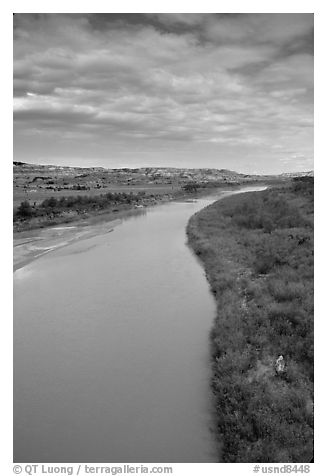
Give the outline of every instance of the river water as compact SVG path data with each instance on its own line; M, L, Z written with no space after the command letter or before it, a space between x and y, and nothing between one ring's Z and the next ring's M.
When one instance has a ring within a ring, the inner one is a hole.
M191 215L218 198L232 192L221 192L213 196L191 202L172 202L149 209L116 224L103 222L85 230L63 227L30 233L26 246L35 247L35 243L52 243L39 248L47 251L38 258L27 262L14 273L14 462L217 462L217 446L210 430L211 420L209 344L208 337L215 314L215 304L202 268L186 244L185 227Z

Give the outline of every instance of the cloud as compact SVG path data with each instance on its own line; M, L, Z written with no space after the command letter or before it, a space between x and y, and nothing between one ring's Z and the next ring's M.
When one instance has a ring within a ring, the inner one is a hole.
M217 145L245 144L256 149L274 147L277 138L282 144L280 150L297 135L298 147L310 148L312 125L312 102L313 72L312 55L308 53L309 34L312 28L312 15L298 14L213 15L209 14L164 14L142 15L132 22L123 16L106 18L101 27L94 27L94 17L86 15L21 14L15 15L14 44L14 103L15 135L18 148L20 137L39 135L57 137L58 143L68 137L72 140L78 136L77 151L81 142L87 147L91 137L108 148L126 139L126 147L135 141L152 144L156 141L158 148L175 141L188 147L192 143Z
M203 24L210 16L210 14L194 13L156 13L152 14L148 14L148 16L154 18L159 22L166 26L177 26L175 25L182 26L180 25L187 26L195 26Z
M205 34L210 40L225 42L243 42L255 44L262 43L284 44L307 35L311 33L313 29L313 14L301 14L285 13L281 14L273 13L267 14L249 14L227 15L218 15L209 17L205 27Z

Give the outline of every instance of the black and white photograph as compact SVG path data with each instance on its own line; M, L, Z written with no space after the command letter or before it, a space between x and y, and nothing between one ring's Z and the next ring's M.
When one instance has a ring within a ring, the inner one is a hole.
M103 12L26 12L13 11L13 158L7 157L13 170L13 459L15 474L95 474L137 473L180 474L175 463L251 463L249 471L259 474L283 467L288 472L309 473L314 461L314 171L313 159L314 85L314 12L117 13Z

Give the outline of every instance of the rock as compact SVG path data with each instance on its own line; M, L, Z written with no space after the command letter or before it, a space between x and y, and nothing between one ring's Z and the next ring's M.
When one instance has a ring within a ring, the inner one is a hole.
M275 363L275 369L277 374L279 374L285 372L285 361L283 356L281 354L277 359Z

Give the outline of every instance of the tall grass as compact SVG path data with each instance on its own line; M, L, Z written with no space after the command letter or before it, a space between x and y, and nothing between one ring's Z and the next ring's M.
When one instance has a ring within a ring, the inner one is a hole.
M313 180L298 180L288 187L238 195L213 204L192 217L188 226L189 243L203 262L211 288L217 302L217 316L211 332L212 380L216 416L215 421L217 437L223 442L222 459L227 462L306 462L311 460L313 452L313 205ZM282 354L286 365L284 373L276 373L275 361Z

